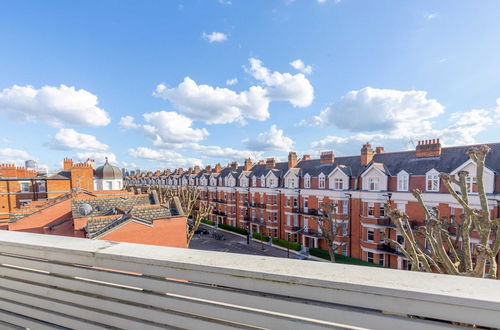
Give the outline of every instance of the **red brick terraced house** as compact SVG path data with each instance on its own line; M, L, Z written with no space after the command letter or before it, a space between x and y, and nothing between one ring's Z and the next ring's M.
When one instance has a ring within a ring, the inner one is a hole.
M419 141L415 150L396 152L384 152L384 147L376 147L374 151L369 143L363 145L359 155L340 157L335 157L333 151L322 152L319 159L312 159L308 154L299 159L294 151L289 153L287 162L277 162L272 158L253 164L248 158L241 167L235 161L224 168L217 164L213 169L209 166L202 170L198 167L186 171L181 168L170 173L170 170L125 178L126 183L137 186L158 185L170 186L189 185L200 187L202 199L214 202L215 206L209 220L247 229L251 232L259 232L269 236L285 239L302 244L303 248L326 248L315 220L321 214L320 205L323 201L337 203L339 217L344 222L339 230L338 241L348 242L338 253L397 269L409 269L410 265L399 250L383 241L383 235L403 243L403 238L384 213L384 204L389 202L392 208L401 209L409 215L413 226L424 225L425 214L411 193L412 189L420 189L428 207L438 207L442 216L459 218L463 210L448 192L437 174L442 172L454 174L462 170L470 172L470 201L479 209L479 200L474 195L476 166L465 153L472 146L442 147L439 140ZM493 217L500 217L500 143L487 144L491 149L486 159L485 184ZM471 245L479 241L473 237Z

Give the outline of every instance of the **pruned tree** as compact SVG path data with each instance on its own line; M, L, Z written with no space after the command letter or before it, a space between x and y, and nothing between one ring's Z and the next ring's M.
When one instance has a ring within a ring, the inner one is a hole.
M173 202L174 197L177 197L185 215L193 220L193 225L190 229L188 228L187 239L188 245L195 232L198 229L202 219L206 218L212 212L213 206L209 202L200 200L200 190L193 186L163 187L158 185L154 188L156 191L161 204L164 204Z
M429 209L425 204L420 190L414 190L413 195L425 212L426 218L425 225L413 230L407 215L400 210L390 210L389 204L385 206L391 220L404 238L404 245L385 236L386 241L396 245L411 263L411 271L439 272L447 274L463 276L497 278L497 258L500 248L500 219L492 219L484 184L484 176L485 160L490 149L486 145L469 149L467 154L476 164L477 199L481 208L474 208L470 200L471 183L475 182L468 177L472 174L462 170L454 176L443 172L439 175L450 194L461 205L463 212L458 220L454 216L448 217L441 217L439 210L435 207ZM479 242L472 250L470 242L473 237L478 238Z
M335 255L338 250L349 243L347 242L338 242L336 238L343 237L342 224L344 220L348 219L348 215L344 214L341 215L337 213L338 206L336 203L328 202L323 202L320 206L322 210L322 215L316 218L321 237L326 241L331 262L336 262Z

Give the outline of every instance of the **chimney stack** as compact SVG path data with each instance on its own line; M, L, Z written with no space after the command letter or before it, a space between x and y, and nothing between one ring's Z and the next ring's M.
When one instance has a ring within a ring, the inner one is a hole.
M297 156L296 152L289 152L288 159L288 168L294 168L297 163Z
M362 146L361 153L361 166L365 166L369 164L372 161L374 153L373 149L371 148L371 144L369 144L368 142Z
M380 146L379 146L377 147L376 148L375 154L376 152L376 154L380 154L384 153L384 147Z
M221 163L217 163L215 166L215 173L220 173L222 169L221 165L219 164Z
M265 164L264 160L259 160L258 163L258 165L261 165Z
M183 168L178 168L177 170L177 174L180 175L184 172Z
M275 166L275 162L274 158L267 158L266 163L266 168L274 168Z
M211 172L212 170L211 165L206 165L205 169L207 172Z
M418 144L416 148L416 157L418 158L439 157L441 154L441 147L440 140L438 139L431 139L433 140L428 140L418 141Z
M246 158L248 159L245 159L244 166L244 171L250 171L252 167L252 162L250 158Z
M194 168L194 170L193 170L195 174L199 173L200 171L200 166L199 165L195 165Z
M311 158L309 154L304 154L302 158L303 161L310 160Z
M68 158L64 158L63 163L63 170L66 170L64 171L71 169L72 165L73 167L73 163L72 159Z
M168 169L164 171L164 176L169 176L171 173L170 169Z
M320 164L330 164L334 162L334 156L333 151L323 151L325 152L321 152L320 159Z
M235 161L234 161L230 163L230 167L232 171L235 171L237 168L238 167L238 163Z

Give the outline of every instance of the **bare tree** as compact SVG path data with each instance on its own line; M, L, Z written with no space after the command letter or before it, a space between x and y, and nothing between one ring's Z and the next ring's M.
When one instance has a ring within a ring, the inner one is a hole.
M485 158L490 150L488 146L481 146L468 149L467 156L476 163L476 172L477 196L480 206L480 210L471 206L469 192L474 188L469 186L475 182L469 178L471 174L465 171L460 171L456 176L441 172L440 177L449 192L464 210L459 219L453 217L441 217L438 209L426 207L421 191L414 189L413 194L424 211L426 216L425 225L413 230L407 215L399 210L389 210L388 204L386 207L389 217L404 238L404 246L398 242L386 237L385 240L396 245L411 262L411 271L437 272L463 276L497 278L497 258L500 248L500 219L491 219L490 210L484 184L484 176ZM479 242L472 250L470 242L472 237L478 238Z
M177 197L185 215L193 220L193 226L188 230L187 239L188 245L195 232L198 229L202 219L206 218L212 211L213 205L200 199L200 190L196 187L192 186L162 187L161 185L157 185L154 189L157 193L161 204L172 203L175 197Z
M329 202L330 203L323 202L320 206L322 210L322 215L316 219L318 226L320 230L320 234L326 241L331 262L335 262L335 255L338 249L348 244L347 242L338 242L336 238L344 237L343 233L342 224L344 220L348 219L348 215L343 214L340 216L337 212L337 204Z

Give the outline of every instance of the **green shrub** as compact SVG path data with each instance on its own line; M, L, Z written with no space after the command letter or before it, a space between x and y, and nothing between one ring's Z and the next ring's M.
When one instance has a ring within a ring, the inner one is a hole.
M335 259L336 263L345 264L358 265L365 266L378 267L382 267L382 266L359 259L346 256L338 254L335 254ZM328 251L318 248L310 248L309 251L310 255L314 256L328 260L330 260L330 257Z
M242 228L236 227L235 227L221 223L219 223L218 226L219 228L234 232L239 234L246 235L248 234L247 230Z
M269 242L270 238L271 237L255 232L252 234L253 239L254 238L265 242Z
M209 220L203 219L202 218L201 222L208 225L214 226L215 224L215 222Z
M293 242L289 242L289 241L277 238L273 238L272 241L273 244L278 245L282 247L289 248L296 251L300 251L301 249L301 244Z

